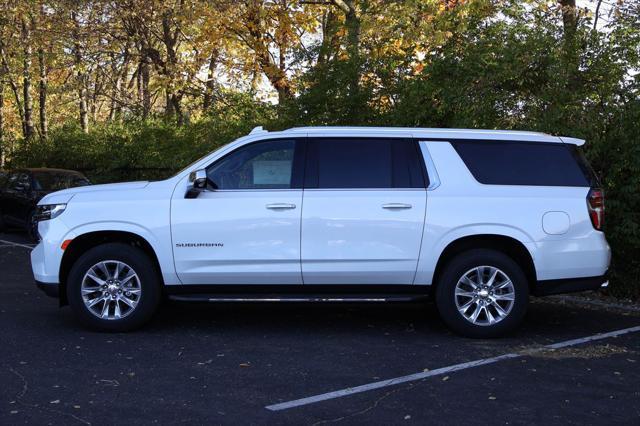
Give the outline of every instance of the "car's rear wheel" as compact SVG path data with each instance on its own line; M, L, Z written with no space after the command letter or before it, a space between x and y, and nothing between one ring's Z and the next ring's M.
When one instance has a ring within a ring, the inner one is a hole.
M452 330L467 337L484 338L501 336L515 329L521 322L526 312L528 301L528 284L525 274L515 261L500 251L484 249L476 249L459 254L445 266L436 287L436 304L443 320Z
M134 329L142 325L150 319L156 310L161 298L159 279L151 260L142 250L126 244L118 243L108 243L90 249L77 260L70 271L67 283L67 295L70 306L83 325L96 329L110 331L126 331Z

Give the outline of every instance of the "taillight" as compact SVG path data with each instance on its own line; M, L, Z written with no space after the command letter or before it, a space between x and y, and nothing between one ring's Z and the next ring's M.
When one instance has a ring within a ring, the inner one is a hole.
M604 219L605 206L604 201L604 193L602 189L592 188L589 192L587 198L587 204L590 217L593 227L597 230L602 230Z

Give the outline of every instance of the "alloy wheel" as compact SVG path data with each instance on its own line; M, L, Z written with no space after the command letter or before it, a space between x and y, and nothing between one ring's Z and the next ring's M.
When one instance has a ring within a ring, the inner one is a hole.
M501 270L495 267L486 265L476 267L469 270L462 275L455 286L455 302L459 313L470 323L481 326L491 326L505 319L511 311L515 302L515 288L510 278Z
M141 299L142 289L139 277L132 267L123 262L115 260L106 260L97 263L88 269L83 278L81 286L82 298L86 308L95 316L104 320L116 320L127 317L134 312Z

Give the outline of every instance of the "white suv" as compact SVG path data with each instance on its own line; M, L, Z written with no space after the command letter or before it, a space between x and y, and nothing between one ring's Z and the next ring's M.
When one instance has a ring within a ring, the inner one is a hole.
M343 128L321 127L268 132L259 128L199 160L168 180L92 186L65 190L46 196L38 205L40 242L31 254L33 272L39 288L69 304L83 323L94 328L123 331L140 326L152 316L163 296L182 301L409 301L432 295L444 321L456 332L473 337L497 336L513 329L524 318L529 296L595 289L605 284L611 253L602 230L604 209L603 194L578 148L585 141L531 132L407 128Z

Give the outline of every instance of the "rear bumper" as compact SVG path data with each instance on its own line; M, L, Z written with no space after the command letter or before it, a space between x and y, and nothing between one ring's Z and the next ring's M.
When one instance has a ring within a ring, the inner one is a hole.
M48 296L56 298L59 298L59 287L60 287L58 283L50 283L46 282L36 281L36 286L41 290Z
M546 280L538 281L534 290L533 291L533 295L538 296L545 296L549 295L570 293L591 290L595 290L600 288L607 287L608 283L608 272L600 276L565 279Z
M603 232L593 230L585 238L548 240L531 244L530 250L533 258L538 280L545 281L572 279L576 277L586 277L593 278L602 276L609 268L611 257L611 251Z

